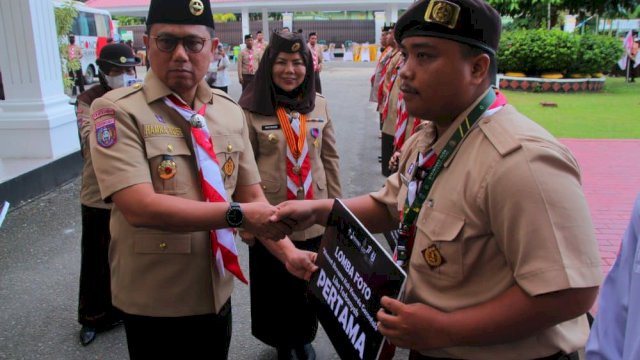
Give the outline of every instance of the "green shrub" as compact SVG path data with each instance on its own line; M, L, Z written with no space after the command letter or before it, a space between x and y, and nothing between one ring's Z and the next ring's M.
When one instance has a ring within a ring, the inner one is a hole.
M499 72L507 72L511 71L528 72L530 68L530 63L528 53L530 46L530 38L528 30L516 30L514 31L503 32L501 37L497 54L497 63Z
M544 73L556 72L566 74L576 73L589 74L608 71L622 55L622 47L619 40L609 36L588 34L582 35L568 33L557 30L550 30L538 29L536 30L524 30L506 31L502 35L497 56L498 70L502 73L512 71L523 72L530 76L538 76Z
M608 71L619 59L622 55L623 49L619 40L614 37L601 35L588 34L579 36L579 48L577 60L569 69L569 73L586 74L591 74Z

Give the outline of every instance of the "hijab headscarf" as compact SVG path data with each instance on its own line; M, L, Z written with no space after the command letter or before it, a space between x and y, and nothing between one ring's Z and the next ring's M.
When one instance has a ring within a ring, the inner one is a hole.
M280 33L274 32L261 60L257 71L253 80L244 91L239 101L243 109L256 113L268 116L276 115L276 107L282 106L290 110L305 114L310 112L314 109L316 93L312 59L311 54L302 36L297 33ZM304 80L300 86L290 92L286 92L274 84L272 77L272 69L277 57L280 52L293 53L300 53L306 68L306 72Z

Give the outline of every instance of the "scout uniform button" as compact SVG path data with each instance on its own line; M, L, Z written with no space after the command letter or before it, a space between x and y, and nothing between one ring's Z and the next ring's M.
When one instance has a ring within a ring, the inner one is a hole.
M168 143L167 148L168 152L173 152L174 148L173 145L169 144Z
M227 152L232 152L233 148L234 147L230 144L228 144L227 147Z
M142 84L138 82L137 84L136 82L133 86L134 89L140 89L142 86Z
M159 244L159 248L162 250L166 250L167 246L168 245L164 242L162 242Z
M268 141L271 143L276 143L278 142L278 138L276 134L272 133L268 135Z

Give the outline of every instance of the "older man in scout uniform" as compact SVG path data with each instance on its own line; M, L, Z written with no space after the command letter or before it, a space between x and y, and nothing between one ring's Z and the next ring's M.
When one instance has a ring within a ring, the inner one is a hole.
M501 28L500 15L482 0L422 0L415 3L397 22L395 36L407 60L400 71L401 87L409 114L432 121L435 129L419 130L405 145L397 172L389 177L383 189L376 193L347 200L347 205L371 231L387 231L399 225L397 260L408 271L408 280L402 302L383 296L382 305L386 311L378 311L378 329L391 343L413 350L410 359L577 359L577 350L584 346L589 332L586 313L593 304L602 277L598 250L587 204L581 189L579 167L571 153L545 130L497 97L490 85ZM271 220L295 219L299 227L325 222L332 204L331 199L311 202L290 202L279 205L279 214Z
M110 259L113 305L123 311L130 359L227 358L231 331L231 309L230 296L233 286L233 275L246 282L239 265L232 228L242 227L248 231L272 239L282 238L289 228L281 224L270 224L268 218L275 210L263 195L242 109L223 92L210 89L203 79L217 44L212 40L214 26L209 2L198 0L152 0L147 20L147 35L143 38L153 62L144 84L113 91L92 103L91 153L103 200L112 201ZM278 242L264 241L264 245L294 273L301 277L313 269L313 254L296 249L289 239Z
M238 73L239 81L242 86L243 91L253 79L258 68L262 52L253 48L253 38L251 34L244 35L245 48L240 53L238 61Z

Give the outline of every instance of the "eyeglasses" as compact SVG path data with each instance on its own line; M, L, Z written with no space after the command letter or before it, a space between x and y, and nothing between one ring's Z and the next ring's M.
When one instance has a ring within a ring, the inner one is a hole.
M196 53L201 52L204 47L204 44L211 39L202 38L195 36L178 37L168 36L149 36L155 40L157 48L164 52L173 52L180 41L187 52Z

